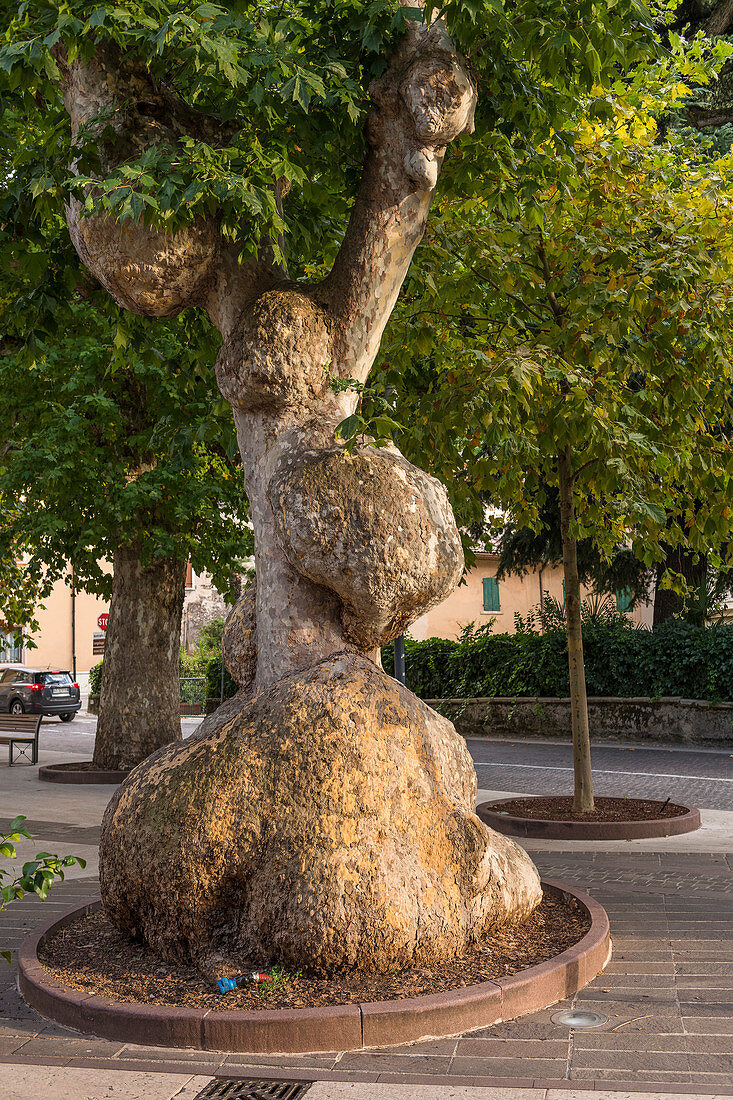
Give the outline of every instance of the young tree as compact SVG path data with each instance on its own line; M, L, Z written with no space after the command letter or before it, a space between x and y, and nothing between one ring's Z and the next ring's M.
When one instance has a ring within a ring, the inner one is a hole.
M606 562L625 543L649 570L664 554L664 544L700 553L729 541L730 320L732 217L729 163L706 160L673 131L663 140L654 119L674 111L686 90L677 73L702 81L713 63L701 41L690 50L673 38L673 55L614 91L608 120L587 123L579 113L576 164L560 158L553 140L538 149L534 188L519 179L503 195L486 197L492 182L480 181L471 202L441 207L420 265L407 289L402 324L386 354L390 367L405 370L416 319L427 329L422 350L433 355L429 387L417 402L408 395L396 418L408 423L421 453L443 449L439 461L462 469L460 492L480 501L482 493L511 515L514 527L538 529L549 486L559 501L571 692L576 812L594 810L580 610L579 540L590 539ZM432 427L436 420L466 426L453 445L443 427L439 446ZM451 269L451 296L446 298L436 271ZM719 49L717 64L730 50Z
M456 584L462 567L460 541L443 488L392 450L362 445L346 453L335 430L355 409L353 391L332 389L333 379L365 381L425 223L448 143L475 127L477 77L491 87L473 148L497 167L511 143L526 147L599 76L602 66L637 57L645 14L635 0L523 3L518 18L493 0L448 0L441 14L389 0L292 0L288 4L172 5L163 0L94 5L33 0L22 5L0 58L20 96L55 101L57 74L71 122L75 171L68 211L70 237L89 270L128 310L162 318L194 306L204 308L224 340L217 361L218 385L234 411L255 538L257 579L228 625L224 650L242 689L193 742L163 750L137 770L113 799L103 825L100 866L105 909L118 926L142 936L168 958L192 958L205 972L231 966L253 950L328 972L348 965L377 970L454 955L493 924L525 917L540 899L538 875L522 849L485 829L474 815L475 775L465 746L451 727L378 669L374 652ZM445 25L473 55L465 61ZM326 265L326 279L307 278Z

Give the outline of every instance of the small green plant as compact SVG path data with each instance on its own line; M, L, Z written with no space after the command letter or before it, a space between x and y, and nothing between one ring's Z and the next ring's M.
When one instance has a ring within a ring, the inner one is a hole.
M278 965L275 965L270 968L270 980L262 983L256 986L256 990L260 997L264 999L272 997L281 992L287 992L298 980L302 978L302 970L288 971Z
M21 900L26 893L33 892L42 900L46 899L48 893L55 881L64 879L64 868L77 864L84 869L86 862L82 857L67 856L61 857L45 852L38 852L34 859L23 864L20 875L16 875L10 882L4 883L5 879L11 876L11 872L0 867L0 912L12 901ZM32 839L31 835L24 826L25 816L21 814L11 821L6 832L0 832L0 856L13 860L17 858L15 843L23 839ZM13 959L9 950L0 950L0 954L10 963Z
M101 661L92 667L89 672L89 690L91 694L99 695L101 690L101 685L103 662Z

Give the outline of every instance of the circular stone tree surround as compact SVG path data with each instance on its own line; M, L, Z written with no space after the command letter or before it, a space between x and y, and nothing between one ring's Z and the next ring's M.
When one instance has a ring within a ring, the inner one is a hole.
M503 1022L544 1008L578 991L604 969L611 957L610 928L605 910L586 895L553 881L543 881L544 890L573 899L590 915L591 927L579 942L552 959L505 978L429 995L370 1003L252 1012L233 1010L214 1011L153 1004L121 1002L90 995L57 982L38 960L38 951L45 941L86 913L99 909L101 902L93 901L52 920L24 941L18 957L20 991L29 1005L56 1022L84 1033L127 1042L178 1048L257 1053L296 1053L347 1050L412 1042L429 1037L451 1035Z
M67 784L103 784L108 785L121 783L130 774L130 770L109 770L91 767L91 760L87 768L75 763L64 763L40 766L38 771L39 779L47 782Z
M477 816L491 828L510 836L541 839L590 840L604 841L655 838L683 834L701 828L700 810L683 806L684 813L672 817L640 819L631 821L593 820L588 821L537 819L512 815L506 812L499 812L497 808L510 800L505 798L484 802L477 807ZM620 798L612 800L620 803L626 800Z

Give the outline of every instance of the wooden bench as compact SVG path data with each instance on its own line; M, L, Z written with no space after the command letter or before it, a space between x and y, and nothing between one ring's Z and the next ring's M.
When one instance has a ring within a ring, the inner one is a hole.
M41 722L44 716L31 714L15 715L7 713L0 713L0 744L9 744L9 767L13 765L22 755L28 759L27 745L31 745L31 756L29 762L33 765L38 762L38 742ZM14 761L13 757L14 750L17 754ZM17 749L16 746L26 746Z

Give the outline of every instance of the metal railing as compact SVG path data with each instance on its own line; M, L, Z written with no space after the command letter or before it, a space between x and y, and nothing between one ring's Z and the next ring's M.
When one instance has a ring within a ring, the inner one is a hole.
M191 677L179 678L179 690L181 706L186 708L189 713L203 714L206 697L206 677Z

